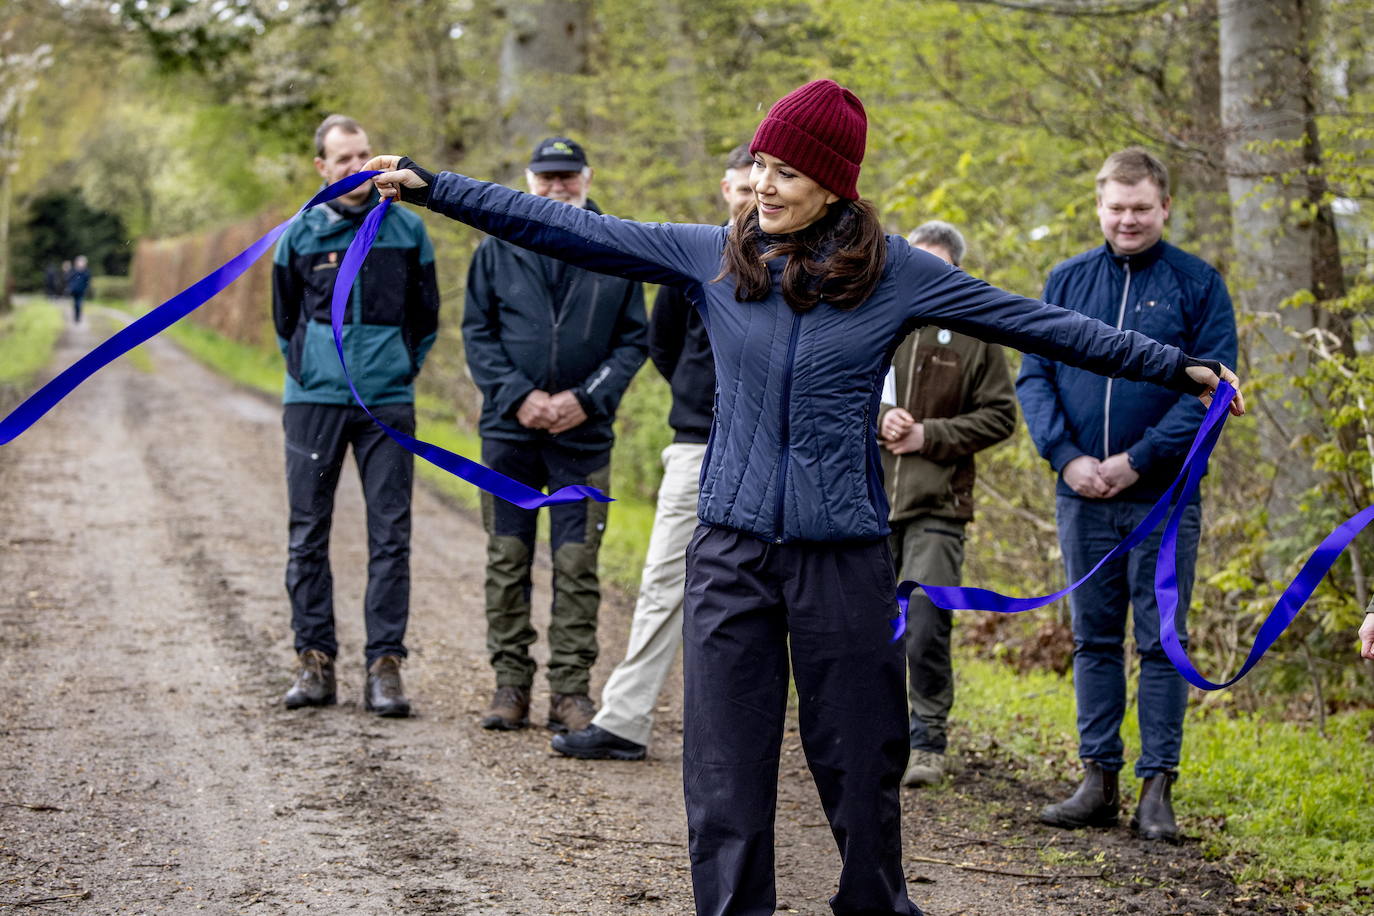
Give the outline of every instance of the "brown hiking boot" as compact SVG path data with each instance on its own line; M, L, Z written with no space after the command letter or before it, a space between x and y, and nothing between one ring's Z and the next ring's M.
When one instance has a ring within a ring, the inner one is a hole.
M551 696L547 725L549 729L560 732L578 732L589 727L596 712L595 706L587 694L564 694L556 693Z
M407 717L410 713L410 704L404 693L400 671L402 658L387 654L374 661L368 670L364 694L365 708L370 712L381 717Z
M507 685L497 687L488 710L481 722L483 728L491 730L517 730L529 726L528 715L530 700L530 693L528 688Z
M298 656L299 668L294 682L284 697L284 704L289 710L303 707L331 705L336 702L336 683L333 659L321 650L307 649Z

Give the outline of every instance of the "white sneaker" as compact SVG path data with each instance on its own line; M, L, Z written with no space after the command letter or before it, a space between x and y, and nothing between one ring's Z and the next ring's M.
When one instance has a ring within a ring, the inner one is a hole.
M902 778L902 785L909 787L933 786L941 782L946 774L946 760L945 755L931 751L913 750L910 756L910 762Z

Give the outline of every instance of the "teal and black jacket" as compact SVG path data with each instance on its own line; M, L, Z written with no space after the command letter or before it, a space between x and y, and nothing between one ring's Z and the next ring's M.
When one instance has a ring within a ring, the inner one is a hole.
M394 206L382 221L375 243L355 282L343 331L344 351L354 383L368 406L414 402L413 382L436 335L440 306L432 245L418 215ZM280 347L287 361L284 403L349 404L353 402L334 344L330 322L330 307L339 265L361 222L378 200L375 191L370 202L359 207L336 206L334 202L314 207L293 224L279 242L275 252L273 276L273 317Z

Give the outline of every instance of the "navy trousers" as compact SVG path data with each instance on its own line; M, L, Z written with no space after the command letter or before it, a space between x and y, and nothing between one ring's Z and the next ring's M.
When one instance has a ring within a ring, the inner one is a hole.
M1162 523L1145 541L1104 568L1070 595L1074 639L1074 675L1081 760L1093 760L1109 771L1124 767L1124 745L1120 731L1127 705L1127 692L1124 644L1129 610L1140 664L1137 707L1141 750L1134 771L1140 779L1178 770L1189 686L1163 652L1154 582L1155 567L1163 532ZM1094 500L1060 495L1057 499L1059 536L1069 582L1076 581L1132 531L1149 512L1150 504L1118 500ZM1187 507L1179 528L1177 571L1179 594L1176 624L1183 647L1188 645L1186 627L1200 534L1200 504Z
M287 404L283 414L290 521L286 587L290 598L296 652L315 648L333 657L337 654L329 544L336 488L348 447L352 446L366 504L369 553L368 578L364 606L367 640L364 654L368 665L383 655L405 656L404 638L408 621L410 582L409 554L410 550L413 456L387 436L359 407L321 404ZM413 435L415 428L414 405L398 404L372 408L379 419L398 430Z
M904 646L892 640L889 622L896 612L894 570L887 542L841 545L813 543L773 544L738 532L701 525L688 547L684 634L684 782L697 916L773 916L775 911L774 828L779 760L788 693L789 655L797 689L801 737L805 754L842 860L838 889L830 902L833 913L873 916L920 916L920 910L908 899L901 859L899 784L909 752Z

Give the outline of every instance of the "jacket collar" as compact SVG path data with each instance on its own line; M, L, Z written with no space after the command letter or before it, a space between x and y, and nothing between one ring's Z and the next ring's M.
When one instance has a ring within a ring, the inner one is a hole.
M1133 272L1143 270L1151 266L1161 258L1165 251L1168 244L1162 238L1145 251L1130 255L1117 254L1112 248L1110 243L1104 242L1101 250L1104 256L1110 259L1115 265L1124 269L1127 265Z

